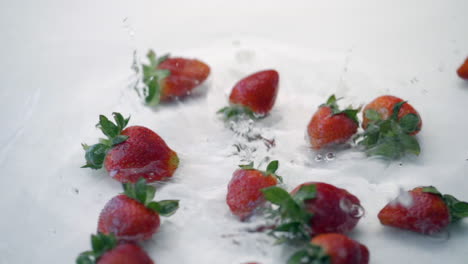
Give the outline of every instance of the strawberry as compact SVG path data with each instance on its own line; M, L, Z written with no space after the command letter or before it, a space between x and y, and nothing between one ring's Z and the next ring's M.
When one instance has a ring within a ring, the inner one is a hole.
M410 104L395 96L385 95L375 99L364 108L362 127L366 130L358 137L362 139L358 143L365 147L368 155L376 155L391 159L397 159L408 153L416 155L420 154L420 147L418 142L414 136L420 131L422 124L421 118L418 113Z
M242 220L244 220L250 216L254 211L258 207L265 202L263 194L260 190L264 188L277 185L279 179L281 180L280 176L276 175L275 173L278 167L278 161L273 161L269 163L266 171L261 171L253 168L253 162L247 165L241 165L239 169L234 172L231 180L228 186L228 191L226 201L232 213L237 216Z
M357 113L359 112L359 109L354 109L348 108L344 110L340 110L336 102L337 98L333 95L329 97L326 103L321 105L315 113L307 126L307 130L310 142L313 149L321 149L321 148L344 143L350 139L357 131L358 125Z
M378 217L382 224L403 229L405 229L424 234L433 234L441 231L447 227L450 223L459 221L461 219L468 216L468 202L462 202L450 195L443 195L432 185L427 187L418 187L404 194L388 204L379 212ZM403 201L408 200L408 205Z
M369 252L366 246L341 234L335 233L328 233L326 234L322 234L315 237L305 247L305 248L297 252L288 260L287 264L365 264L369 264Z
M98 231L105 234L114 234L119 240L130 241L148 240L158 230L160 223L160 215L165 216L171 216L178 208L178 200L165 200L157 202L152 201L156 191L154 187L147 185L145 179L141 179L136 183L123 183L124 193L112 198L104 207L100 214L98 222Z
M167 55L157 58L155 52L151 50L147 54L150 64L148 65L143 64L143 82L146 86L145 97L146 104L153 106L157 105L160 101L168 101L176 97L180 97L185 96L191 93L191 91L205 81L210 73L210 67L203 62L195 59L189 59L177 57L171 58Z
M272 234L280 240L309 240L312 235L334 232L343 233L351 231L356 225L362 215L362 209L359 199L345 190L326 183L316 182L309 182L300 185L293 190L290 194L278 187L269 187L262 190L267 200L280 207L273 211L272 216L275 217L278 224ZM286 236L276 236L276 233L286 233Z
M134 243L126 243L118 244L116 238L112 235L105 235L101 233L91 236L92 251L87 251L80 254L76 260L76 264L152 264L154 263L144 250Z
M278 72L274 70L265 70L263 71L257 72L244 78L237 83L234 86L229 97L230 106L222 108L217 112L223 114L227 118L235 117L240 114L245 114L253 118L263 117L269 113L273 107L275 102L278 90L279 76Z
M468 57L465 61L460 67L457 71L458 76L463 79L468 80Z
M103 164L111 177L121 182L135 182L141 177L145 178L149 182L165 179L171 177L178 166L179 160L177 154L167 146L163 139L150 129L140 126L132 126L124 129L130 118L124 119L120 113L113 113L115 124L101 114L98 126L109 139L101 139L99 143L92 146L83 145L86 152L85 157L87 163L82 168L88 167L94 169L102 168Z

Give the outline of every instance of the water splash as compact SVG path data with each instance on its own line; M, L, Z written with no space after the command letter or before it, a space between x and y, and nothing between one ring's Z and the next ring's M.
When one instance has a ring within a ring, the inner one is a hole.
M356 218L361 218L365 213L365 209L360 205L352 202L348 199L341 199L339 205L341 210L342 210L350 215L351 217Z

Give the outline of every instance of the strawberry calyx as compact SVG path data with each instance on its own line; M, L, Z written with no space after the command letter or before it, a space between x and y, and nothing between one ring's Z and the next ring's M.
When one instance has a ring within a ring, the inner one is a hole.
M387 119L382 119L380 113L375 110L371 109L366 110L364 114L367 119L369 119L369 123L364 132L359 135L355 140L360 145L364 146L368 155L375 155L390 159L397 159L402 157L406 154L410 154L419 155L421 150L418 142L416 138L410 134L417 130L420 119L416 114L410 113L398 119L398 115L401 108L406 102L405 100L394 105L392 115Z
M451 195L447 194L442 194L433 186L425 186L427 187L422 187L422 191L428 193L434 194L438 196L443 199L449 210L451 218L450 221L451 223L456 222L466 217L468 217L468 202L460 201L458 199Z
M318 245L308 244L307 246L293 254L289 259L287 263L288 264L330 264L331 262L330 256L326 253L324 249Z
M112 147L125 141L129 138L125 135L121 135L122 130L126 127L129 121L130 117L125 118L119 113L112 113L115 123L109 120L106 116L102 115L99 116L99 121L96 127L100 129L107 138L103 138L99 139L100 143L89 146L85 144L82 144L83 149L85 150L85 154L86 164L80 168L87 168L98 169L102 168L107 153Z
M249 108L245 106L239 105L232 105L224 107L217 111L217 114L223 114L224 118L226 119L230 119L239 118L242 116L246 116L253 119L257 119L261 117L260 115L255 114L255 112Z
M257 169L254 168L254 162L250 162L249 164L243 165L239 165L240 168L246 170L256 170L261 172L265 177L272 176L278 179L278 181L282 183L283 182L283 178L279 175L276 174L276 172L279 166L279 161L277 160L273 160L275 161L271 161L267 166L266 171L264 171Z
M130 198L134 199L141 203L146 207L156 212L160 215L165 216L170 216L176 212L179 207L179 200L171 200L153 201L156 191L156 187L147 184L145 179L141 178L135 183L123 183L124 194Z
M158 66L169 57L169 54L166 54L158 58L153 50L148 50L147 57L150 64L142 64L143 76L143 82L147 88L143 90L143 94L145 98L145 103L150 106L156 106L160 101L161 94L162 90L161 87L160 82L171 74L170 70L164 69L158 69Z
M275 228L269 233L278 240L275 242L278 244L286 242L302 242L310 240L312 231L309 223L313 216L313 214L307 211L305 207L305 201L316 197L317 192L315 183L311 185L304 185L293 195L289 194L286 190L275 186L262 189L265 199L278 207L276 209L272 209L269 213L269 217L273 219L276 223Z
M113 249L117 246L117 241L116 237L112 234L106 235L99 232L95 235L91 235L91 242L92 250L83 252L78 256L76 260L76 264L95 264L99 259L102 256L107 252Z
M340 109L337 103L337 101L341 99L342 98L337 99L335 95L333 94L326 100L328 101L324 104L320 105L320 107L329 107L332 111L332 115L336 115L343 114L345 115L352 120L357 124L359 124L359 121L357 115L360 111L360 107L356 109L354 109L350 106L343 110Z

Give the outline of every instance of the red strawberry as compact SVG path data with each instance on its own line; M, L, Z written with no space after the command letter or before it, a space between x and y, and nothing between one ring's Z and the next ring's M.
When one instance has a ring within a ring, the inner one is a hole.
M377 112L381 120L386 120L392 117L394 111L394 107L399 103L405 102L404 100L400 98L393 96L389 95L386 95L378 97L365 106L363 113L363 117L362 128L365 129L368 127L369 122L373 121L367 116L366 111L371 110ZM417 115L419 121L415 130L408 133L411 135L416 135L420 130L422 125L422 121L419 114L410 104L406 102L400 107L397 115L397 120L402 120L400 119L409 114Z
M404 194L388 204L379 212L378 217L382 224L412 231L424 234L433 234L439 232L448 226L449 223L458 221L463 218L468 216L468 203L459 201L454 197L450 195L442 195L435 187L430 186L426 187L418 187Z
M366 150L369 155L376 155L391 159L397 159L408 153L416 155L420 154L420 146L414 135L420 131L422 124L421 118L416 110L408 103L397 97L386 95L377 98L370 103L364 108L363 115L363 120L362 127L366 130L359 136L363 139L358 144L365 146Z
M167 55L157 58L155 52L151 50L147 54L150 64L148 65L143 64L143 81L147 87L145 98L146 103L152 106L156 105L161 101L166 101L175 97L179 97L187 95L196 87L206 80L210 72L209 66L203 62L195 59L189 59L177 57L175 58L171 58Z
M279 177L275 173L278 167L278 161L272 161L267 167L266 172L254 169L252 162L248 165L241 165L239 169L234 172L231 180L228 186L228 191L226 200L231 212L242 220L244 220L252 214L256 208L265 202L263 194L260 190L264 188L276 185Z
M148 240L158 230L160 223L159 215L168 216L174 213L178 207L178 200L167 200L156 202L152 201L155 193L155 188L146 184L146 180L142 179L135 184L131 183L125 183L124 188L125 192L111 199L105 206L100 215L98 223L98 231L105 234L114 234L120 240L133 241Z
M458 76L463 79L468 80L468 57L465 61L460 67L457 71Z
M99 233L96 235L91 235L92 251L83 252L83 253L79 255L76 261L77 264L152 264L154 263L144 250L137 245L132 243L127 243L117 244L116 238L112 235L106 235Z
M124 119L119 113L113 113L116 124L113 123L104 116L100 115L100 121L98 125L108 139L101 140L101 143L93 145L91 147L84 145L86 152L85 156L87 163L84 167L89 167L95 169L101 168L104 163L106 169L113 178L121 182L134 182L143 177L149 182L165 179L171 177L178 166L179 160L177 154L167 146L163 139L150 129L140 126L132 126L122 130L128 124L128 119Z
M341 144L347 141L357 132L358 124L357 114L360 110L348 108L341 111L336 103L337 99L334 95L331 95L325 104L321 105L313 116L308 125L307 130L310 142L313 149L319 149L337 144Z
M270 187L262 190L267 200L279 206L275 213L280 216L278 220L279 224L273 231L279 233L284 232L288 234L281 239L290 238L304 240L309 240L311 235L334 232L343 233L351 231L356 225L362 215L362 209L359 199L345 190L326 183L316 182L308 182L298 186L289 194L284 190L278 187Z
M258 117L267 115L272 108L275 102L278 90L279 76L278 72L274 70L264 70L266 71L261 71L248 76L238 82L233 88L229 98L230 106L224 108L218 111L218 113L222 113L228 118L244 113L252 117Z
M308 245L303 249L295 253L289 260L287 264L310 264L317 263L340 264L369 264L369 252L366 246L341 234L333 233L319 235L312 239Z

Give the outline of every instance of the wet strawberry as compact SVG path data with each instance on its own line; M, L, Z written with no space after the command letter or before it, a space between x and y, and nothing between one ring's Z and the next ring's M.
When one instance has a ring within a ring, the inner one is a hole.
M267 171L261 171L253 168L253 163L246 165L241 165L239 169L234 172L231 180L228 186L228 191L226 201L232 213L237 216L242 220L244 220L250 216L259 206L265 202L263 194L260 190L264 188L276 185L279 177L275 173L278 167L278 161L272 161L267 167Z
M156 105L161 101L167 101L172 99L172 98L185 96L191 93L191 91L207 79L210 73L210 69L208 65L201 61L194 59L190 59L178 57L172 58L167 55L157 58L155 52L151 50L147 54L150 64L148 65L143 64L143 81L146 86L145 99L146 104L152 106Z
M329 97L326 103L320 106L311 119L307 127L307 131L312 148L317 149L347 142L357 131L358 123L357 114L360 110L348 108L344 110L340 110L336 102L337 98L333 95Z
M289 259L288 264L326 264L369 264L369 252L366 246L341 234L333 233L319 235L313 238L305 248L297 252Z
M326 183L316 182L308 182L298 186L289 194L284 190L278 187L270 187L262 190L267 200L280 207L273 214L276 218L278 224L273 232L281 235L278 239L309 240L312 235L335 232L344 233L351 231L357 224L363 212L359 199L345 190Z
M465 217L468 217L468 203L459 201L454 197L450 195L443 195L433 186L415 188L407 193L403 194L405 197L400 197L389 203L379 212L378 217L382 224L403 229L405 229L424 234L433 234L441 231L447 227L451 222L455 222ZM410 200L406 202L401 202L401 200Z
M402 99L394 96L389 95L385 95L376 98L368 104L367 104L363 110L363 117L362 128L365 130L370 122L375 122L376 117L382 120L386 120L395 117L397 122L401 120L401 119L409 114L415 118L417 117L416 127L410 131L405 131L409 134L413 135L417 134L420 130L422 125L422 121L418 112L408 103ZM396 110L395 107L399 104L401 104L398 109L396 116L394 112ZM371 111L369 119L369 110Z
M92 146L82 145L86 151L85 156L87 163L84 167L96 169L102 168L103 164L111 177L121 182L134 182L143 177L149 182L166 179L171 177L178 166L179 160L177 154L167 146L163 139L150 129L140 126L132 126L124 129L127 124L129 119L124 119L120 113L113 113L116 124L110 121L104 116L100 115L100 121L98 126L109 139L101 139L99 143Z
M458 76L463 79L468 80L468 57L465 61L460 67L457 71Z
M225 117L230 118L242 114L246 114L253 118L262 117L268 114L274 106L278 90L279 76L278 72L274 70L264 70L266 71L261 71L248 76L238 82L233 88L229 97L230 106L221 109L217 113L223 113Z
M137 245L132 243L126 243L118 244L116 238L112 235L106 235L99 233L96 235L91 235L92 251L83 252L78 257L76 261L77 264L152 264L154 263L144 250Z
M111 199L105 206L101 212L98 223L98 231L104 234L114 234L119 240L130 241L139 241L149 239L158 230L160 223L159 215L170 216L178 209L178 200L165 200L157 202L152 201L156 190L153 186L146 185L146 181L142 179L135 183L125 183L124 188L125 192Z
M362 127L366 130L360 136L359 144L365 147L368 155L375 155L391 159L397 159L407 154L419 155L420 151L420 146L414 135L420 131L422 124L421 118L415 109L405 101L397 97L386 95L375 99L364 108L363 113L363 120Z

